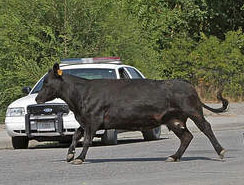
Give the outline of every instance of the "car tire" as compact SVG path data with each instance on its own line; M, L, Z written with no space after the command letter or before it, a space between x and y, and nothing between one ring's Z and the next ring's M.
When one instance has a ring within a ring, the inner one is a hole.
M155 128L142 131L143 136L145 141L159 140L160 139L161 131L161 126Z
M111 130L106 130L102 136L101 139L102 144L107 145L116 145L117 143L117 130L115 129L109 129Z
M12 145L14 149L26 149L28 148L29 140L27 137L23 136L19 136L17 137L12 137Z

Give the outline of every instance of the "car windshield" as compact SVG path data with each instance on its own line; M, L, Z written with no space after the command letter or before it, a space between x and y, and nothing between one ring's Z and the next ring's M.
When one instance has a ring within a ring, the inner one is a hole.
M81 69L69 69L63 70L64 73L72 75L83 78L90 79L116 79L116 73L114 69L106 69L88 68L85 68ZM31 94L38 93L42 87L45 76L44 76L34 88L31 93Z

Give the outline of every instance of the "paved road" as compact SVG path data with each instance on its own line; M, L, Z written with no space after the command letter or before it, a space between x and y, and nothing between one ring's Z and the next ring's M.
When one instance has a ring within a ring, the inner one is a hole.
M79 166L74 166L65 162L64 158L66 154L67 148L54 147L51 145L38 146L27 150L0 150L0 183L5 185L12 184L78 184L86 185L119 184L133 185L134 184L147 185L149 184L154 185L163 184L172 185L179 184L184 185L195 184L211 184L216 185L220 184L233 185L243 184L244 180L244 147L243 138L244 128L239 126L233 126L231 130L219 129L215 132L219 140L228 151L225 162L218 160L217 156L209 142L201 133L194 131L194 139L185 154L181 162L173 163L168 163L164 162L167 156L172 155L178 146L179 142L173 135L165 133L163 136L168 138L152 142L143 142L138 133L134 135L136 139L131 139L129 133L126 138L121 138L119 146L101 146L97 143L89 149L87 162ZM82 148L78 148L79 153Z
M227 150L226 161L219 160L209 141L190 121L188 125L193 133L194 137L181 162L171 163L163 162L167 157L175 152L179 144L178 139L170 132L163 128L162 140L150 142L144 142L139 132L126 133L121 135L119 145L113 146L101 146L99 142L95 142L88 152L87 161L82 165L78 166L74 166L65 162L65 156L67 151L67 147L59 146L52 144L33 145L31 149L23 150L0 149L0 184L8 185L13 184L69 184L92 185L110 185L114 184L121 185L149 185L156 185L160 184L175 185L196 185L201 184L222 185L243 185L244 179L244 115L239 115L232 113L227 113L221 116L211 115L206 117L212 124L214 130L219 141ZM80 146L76 152L80 152L82 148Z

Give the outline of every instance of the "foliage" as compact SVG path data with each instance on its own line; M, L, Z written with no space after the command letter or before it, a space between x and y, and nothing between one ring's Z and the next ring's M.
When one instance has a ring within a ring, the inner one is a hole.
M209 38L203 37L203 38L192 55L193 60L197 61L196 73L198 79L203 79L205 83L209 86L213 86L217 88L223 88L227 94L231 97L243 97L244 73L244 57L241 51L244 43L239 41L244 40L244 35L241 30L240 30L236 32L230 31L225 34L226 40L222 41L213 36Z
M107 56L120 56L125 63L133 65L140 69L148 78L158 79L183 78L191 81L194 85L199 86L206 90L224 88L225 94L234 99L243 98L244 90L244 36L243 32L244 18L244 2L240 0L225 0L220 2L215 0L108 0L40 0L36 1L30 0L21 1L17 0L0 0L0 7L0 118L4 113L8 105L16 99L22 96L21 88L25 86L32 86L47 70L55 61L59 61L61 58Z

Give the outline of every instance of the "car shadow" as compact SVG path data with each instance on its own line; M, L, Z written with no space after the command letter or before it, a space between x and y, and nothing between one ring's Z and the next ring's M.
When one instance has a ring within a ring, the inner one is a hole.
M30 146L29 149L40 149L63 148L67 148L69 147L71 143L67 143L51 142L42 142L44 143L39 143L33 146ZM135 143L148 142L143 139L120 139L122 140L118 140L118 144L116 145L122 145ZM105 146L107 147L112 146L116 146L114 145L103 145L101 141L97 140L98 141L93 141L91 147L98 147ZM82 142L80 141L76 146L77 148L82 147ZM159 138L161 139L157 140L156 141L168 139L169 138ZM152 142L154 141L149 141Z

